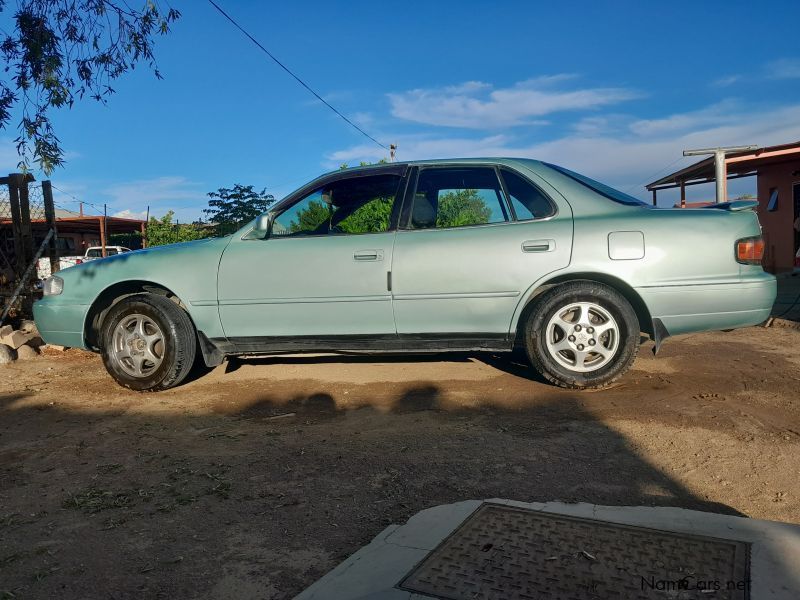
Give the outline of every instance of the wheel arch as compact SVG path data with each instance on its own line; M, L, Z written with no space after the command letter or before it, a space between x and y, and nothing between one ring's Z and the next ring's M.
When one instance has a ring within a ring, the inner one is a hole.
M538 283L533 290L529 292L522 308L518 313L518 317L512 328L512 332L516 333L516 339L522 339L520 328L524 326L528 316L535 307L536 300L540 295L553 287L566 282L583 281L602 283L614 289L625 297L631 305L635 312L640 326L640 331L645 332L652 337L655 333L652 316L645 302L633 287L620 278L603 273L593 272L574 272L559 274L547 280Z
M159 283L145 280L127 280L112 284L100 292L91 305L84 320L83 331L84 338L87 348L95 351L99 350L99 334L104 320L110 308L123 299L132 295L144 293L151 293L166 297L182 308L188 315L194 327L194 322L186 305L177 294L167 287Z

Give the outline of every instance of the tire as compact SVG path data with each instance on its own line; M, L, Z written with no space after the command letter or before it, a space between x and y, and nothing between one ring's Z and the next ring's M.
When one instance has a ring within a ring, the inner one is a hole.
M195 360L197 346L195 329L187 313L173 302L164 296L144 293L131 296L120 301L111 308L102 325L102 355L106 370L120 385L136 391L155 391L168 389L179 384L189 373Z
M611 383L623 375L631 366L637 354L640 340L640 329L637 315L625 297L606 284L588 281L575 281L558 285L546 292L538 299L524 326L524 343L530 363L546 379L557 386L574 389L599 388Z

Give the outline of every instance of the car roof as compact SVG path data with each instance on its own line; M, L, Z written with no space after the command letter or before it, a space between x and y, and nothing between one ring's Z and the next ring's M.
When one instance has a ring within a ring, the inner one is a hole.
M313 181L338 175L357 175L363 173L397 170L399 168L417 166L460 165L485 165L518 166L522 164L529 167L537 167L542 165L541 161L528 158L504 157L472 157L468 158L450 158L428 159L409 161L399 161L391 163L381 163L352 167L341 168L324 173L317 177Z

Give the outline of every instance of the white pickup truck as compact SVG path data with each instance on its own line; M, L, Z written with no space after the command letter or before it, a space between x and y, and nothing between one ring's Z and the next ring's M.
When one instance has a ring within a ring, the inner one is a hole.
M102 257L102 246L88 247L83 256L65 256L59 258L59 269L61 270L82 263L98 259ZM43 280L51 275L51 271L50 262L48 257L41 257L37 263L37 277ZM106 256L111 256L122 253L131 251L129 248L120 246L106 246Z

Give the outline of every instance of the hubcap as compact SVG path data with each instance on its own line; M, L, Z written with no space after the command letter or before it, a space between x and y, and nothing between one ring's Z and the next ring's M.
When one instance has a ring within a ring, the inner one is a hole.
M609 312L597 304L589 302L580 302L568 305L558 310L549 321L546 330L546 343L548 351L557 362L570 370L580 372L592 372L604 366L616 355L619 344L619 327Z
M111 356L123 371L136 378L144 378L153 373L163 362L165 342L163 333L157 324L149 317L139 314L131 314L122 319L115 328L112 337Z

